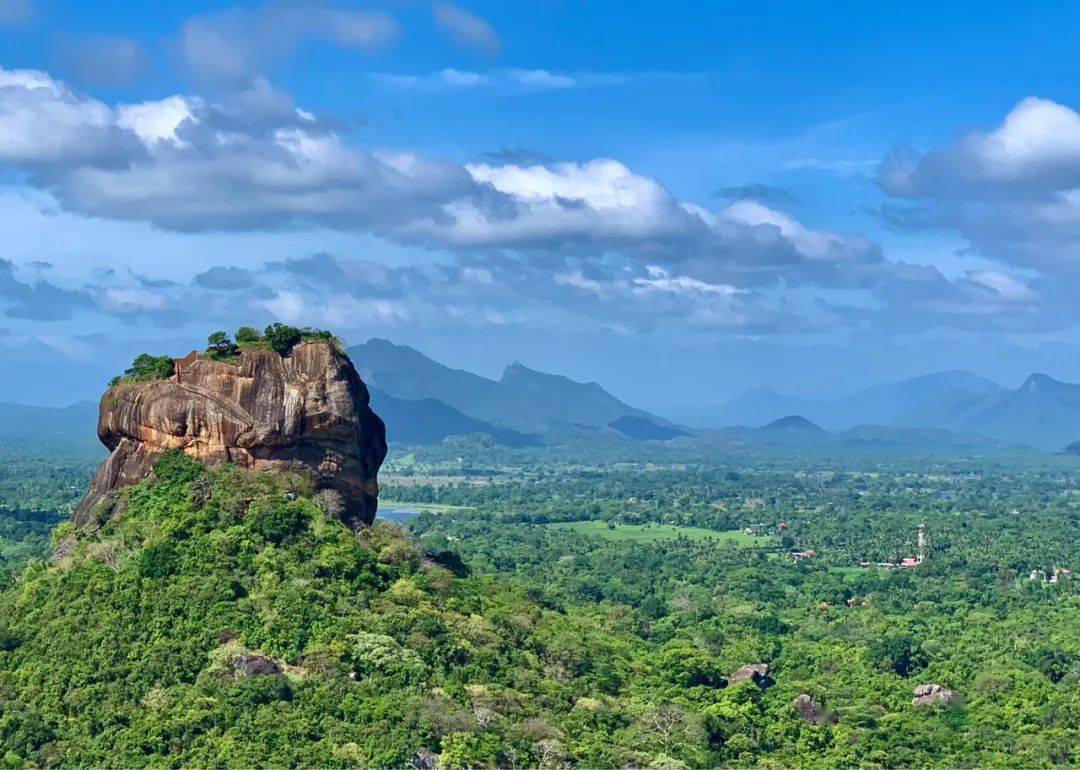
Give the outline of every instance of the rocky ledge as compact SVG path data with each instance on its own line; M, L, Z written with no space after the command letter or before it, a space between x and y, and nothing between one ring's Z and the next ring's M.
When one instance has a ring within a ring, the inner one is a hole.
M88 493L73 515L76 526L94 528L101 524L103 509L116 490L140 481L150 473L154 462L168 451L179 450L209 466L232 463L259 471L296 472L309 476L316 489L334 490L341 495L341 519L354 528L370 524L375 517L378 491L377 473L386 453L385 427L369 405L369 392L350 361L328 340L303 341L283 355L268 349L241 349L229 360L218 360L194 352L174 362L173 375L162 379L114 384L102 398L99 411L98 436L111 453L95 473Z

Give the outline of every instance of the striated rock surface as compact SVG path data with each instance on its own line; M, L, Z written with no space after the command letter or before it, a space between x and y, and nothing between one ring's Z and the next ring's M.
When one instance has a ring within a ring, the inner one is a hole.
M387 452L384 424L369 406L369 392L350 361L325 340L301 342L283 356L271 350L241 350L236 361L218 361L193 353L176 362L174 375L166 379L141 382L121 382L102 396L97 434L111 453L95 473L87 495L73 515L76 526L97 527L101 503L115 490L136 483L149 474L155 461L167 451L178 450L210 466L229 462L256 470L300 472L309 476L317 488L335 490L342 498L341 520L354 527L370 524L375 517L378 491L377 472Z

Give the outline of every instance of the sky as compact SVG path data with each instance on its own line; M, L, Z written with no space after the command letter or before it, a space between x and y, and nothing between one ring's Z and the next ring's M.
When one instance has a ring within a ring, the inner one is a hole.
M496 377L510 361L602 384L621 398L678 419L708 421L708 412L746 388L768 386L793 396L829 397L872 384L944 369L968 369L1014 387L1032 371L1080 381L1080 239L1080 62L1072 51L1080 28L1079 4L956 3L634 2L608 0L166 3L0 0L0 355L0 400L56 406L91 397L138 352L185 354L215 329L280 322L331 329L351 343L378 336L415 347L442 362Z

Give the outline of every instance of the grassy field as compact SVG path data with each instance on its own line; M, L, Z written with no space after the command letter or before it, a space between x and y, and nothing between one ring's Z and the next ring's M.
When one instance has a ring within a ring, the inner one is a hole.
M695 527L667 525L618 525L612 530L605 521L579 521L554 523L546 525L553 528L571 530L580 534L601 537L613 540L650 542L675 539L681 536L694 540L712 539L731 542L747 546L764 546L773 544L772 538L747 535L740 531L717 531Z
M379 510L386 510L405 509L420 512L445 513L462 510L474 510L469 506L459 506L440 504L398 501L379 498Z

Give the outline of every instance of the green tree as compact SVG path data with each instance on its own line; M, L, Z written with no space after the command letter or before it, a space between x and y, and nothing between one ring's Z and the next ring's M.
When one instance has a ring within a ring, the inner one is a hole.
M267 326L264 331L264 338L271 348L282 355L286 354L303 339L303 331L299 328L279 323L274 323Z
M125 370L123 379L135 381L145 381L168 378L174 373L175 367L174 359L169 356L153 356L145 353L137 355L130 367Z
M232 351L233 343L224 331L214 331L207 339L209 349L220 354L227 354Z
M235 339L238 344L253 344L262 341L262 334L256 329L250 326L242 326L236 330Z

